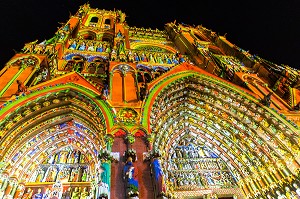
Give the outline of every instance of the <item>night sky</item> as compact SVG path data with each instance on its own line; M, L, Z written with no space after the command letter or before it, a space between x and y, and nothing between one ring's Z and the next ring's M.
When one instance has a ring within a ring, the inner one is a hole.
M199 3L195 3L185 0L181 1L177 0L170 1L164 0L138 0L92 0L88 1L80 0L53 0L45 2L45 0L5 0L0 0L0 20L1 24L0 35L0 69L4 66L14 54L22 49L25 43L33 41L37 39L41 42L52 37L58 28L69 19L69 14L74 15L81 5L89 1L91 7L96 8L110 10L121 10L127 14L126 20L129 26L133 26L163 30L164 24L175 21L191 25L202 25L207 28L212 30L221 35L226 34L226 38L231 42L241 48L279 65L284 64L294 68L300 68L300 62L298 58L300 55L300 0L273 1L265 0L242 1L192 0Z

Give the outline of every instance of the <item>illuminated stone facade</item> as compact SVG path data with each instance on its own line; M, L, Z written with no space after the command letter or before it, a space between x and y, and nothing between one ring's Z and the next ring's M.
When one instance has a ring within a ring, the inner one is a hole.
M253 55L231 43L224 37L202 26L190 26L171 22L166 24L164 30L157 30L133 27L126 24L126 14L119 10L115 11L95 9L85 4L49 39L41 42L35 41L25 44L23 49L12 57L0 73L0 172L0 198L62 198L66 199L121 198L255 198L295 198L300 195L299 102L299 71L290 67L272 63L260 57Z

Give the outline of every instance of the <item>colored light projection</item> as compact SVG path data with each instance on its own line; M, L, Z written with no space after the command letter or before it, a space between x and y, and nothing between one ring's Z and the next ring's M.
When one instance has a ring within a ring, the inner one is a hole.
M131 27L125 21L125 14L118 10L110 11L90 8L89 4L85 4L58 29L53 37L40 43L36 40L28 43L5 66L0 75L0 198L44 199L53 198L75 199L114 198L168 198L172 199L191 198L220 198L224 197L253 199L262 198L294 198L299 194L300 158L299 112L300 108L299 71L283 65L277 65L250 53L232 44L223 37L204 27L173 22L165 24L165 31ZM22 81L17 85L16 80Z
M162 169L168 182L169 189L194 191L204 189L208 187L219 187L226 188L240 186L247 194L251 185L244 185L244 179L252 178L253 183L258 179L251 177L254 173L266 179L267 183L253 186L255 190L277 188L276 182L282 180L293 181L300 169L295 159L299 154L299 147L295 144L300 135L293 133L293 127L281 116L258 105L253 98L243 91L233 88L226 84L212 79L208 76L182 74L180 77L161 90L156 98L151 109L150 120L150 126L156 138L153 144L153 148L159 150L166 161ZM294 159L294 163L289 168L281 162ZM274 171L274 176L267 171ZM153 92L160 89L156 87Z

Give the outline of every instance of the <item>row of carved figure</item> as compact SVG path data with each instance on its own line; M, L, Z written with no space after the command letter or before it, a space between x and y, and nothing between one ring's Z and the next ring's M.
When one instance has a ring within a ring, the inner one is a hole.
M300 197L300 190L299 183L292 183L294 184L290 185L283 186L284 188L273 190L268 192L263 195L265 196L260 196L259 199L265 198L268 199L299 199Z
M106 43L103 44L99 42L96 43L90 42L81 41L81 42L73 40L68 49L73 50L85 51L98 52L102 52L111 53L111 60L113 61L117 59L117 56L123 55L125 60L122 61L137 62L145 62L163 64L175 64L175 65L180 63L185 62L185 58L178 52L173 54L167 53L158 53L152 52L154 53L138 52L132 52L130 49L127 53L123 47L122 49L122 43L117 46L119 47L111 49L110 45Z
M224 170L226 169L226 165L224 165L224 163L219 162L218 164L216 160L214 161L203 159L182 159L178 160L173 160L169 161L168 166L168 170L199 170L203 169L210 170Z
M79 187L71 188L73 187L68 187L68 188L64 190L61 188L57 190L58 189L52 188L39 188L36 190L31 189L33 188L27 188L26 192L23 194L22 199L70 199L90 199L94 198L94 194L91 188L89 191L88 187Z
M191 143L189 143L188 146L176 146L175 148L175 152L172 148L170 151L172 160L173 159L176 158L176 159L185 158L197 158L216 158L217 156L212 152L205 147L197 146ZM184 139L182 142L185 141Z
M167 172L169 178L173 185L176 190L184 190L189 189L192 187L202 187L200 188L209 187L219 186L222 187L233 187L236 185L234 180L232 176L229 172L223 171L205 171L199 172L195 171L183 172L178 171L176 172Z
M79 41L73 40L69 47L68 48L68 49L73 50L85 51L100 52L105 52L109 53L111 52L111 48L109 44L108 43L94 42L91 41L87 42L83 41Z
M58 164L67 163L71 164L76 163L84 163L84 154L80 154L82 153L78 150L74 150L72 151L61 151L53 155L49 156L45 163L52 164Z
M93 62L89 63L85 63L82 61L78 61L76 62L72 60L70 61L68 61L64 67L63 70L68 71L75 71L80 73L82 72L86 72L92 74L105 74L105 66L103 63Z
M174 54L166 53L152 53L140 52L136 52L132 53L132 51L129 51L127 55L128 57L128 61L133 62L148 62L151 64L155 64L153 63L160 64L173 64L177 65L177 64L185 62L185 60L183 56L179 53Z
M30 179L30 182L54 182L58 180L64 182L84 182L89 181L90 177L90 175L87 168L78 166L79 167L74 167L64 166L60 168L56 166L50 166L47 168L40 168L36 170L33 174Z

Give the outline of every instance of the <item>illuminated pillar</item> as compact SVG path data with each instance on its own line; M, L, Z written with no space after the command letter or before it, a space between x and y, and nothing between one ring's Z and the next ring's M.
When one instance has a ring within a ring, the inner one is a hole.
M278 169L282 177L283 176L284 178L287 177L292 174L286 166L284 162L281 160L279 161L277 161L276 164L277 165L279 169Z
M281 172L278 172L281 170L277 168L277 169L274 170L274 175L275 173L276 178L281 186L281 184L282 184L284 179L282 175L281 176Z
M270 170L269 174L271 177L272 178L273 178L275 182L272 184L272 188L277 187L277 184L280 183L282 178L276 169L273 165L272 165L268 167L269 172Z
M252 189L252 195L257 195L258 192L259 194L259 190L255 182L255 179L254 181L251 177L249 180L249 183Z
M290 166L291 169L290 169L292 172L293 173L296 175L299 175L300 167L300 166L295 159L290 159L290 161L288 162Z
M126 102L126 87L125 82L126 72L124 71L123 70L121 75L122 77L122 101L125 102Z
M1 175L3 175L3 179L0 189L0 199L4 199L3 198L5 195L7 187L9 183L9 178L7 173L5 172Z
M272 178L268 173L265 173L264 178L265 176L264 180L265 178L270 186L271 185L276 182L273 181L275 180L273 179Z
M11 185L11 189L9 193L7 194L11 196L11 198L14 198L14 194L15 195L18 188L18 181L15 177L13 180L12 178Z
M109 91L108 89L108 96L107 96L110 101L112 98L112 87L113 77L113 73L111 72L108 73L109 77L107 78L109 78L108 85L109 83L108 87ZM109 70L108 68L107 70Z
M109 185L109 189L111 185L110 179L111 179L110 175L111 177L111 159L110 159L108 160L104 162L103 162L102 166L106 169L107 175L106 173L107 177L106 183ZM112 135L106 135L105 139L106 141L106 149L109 153L110 155L112 148L112 146L114 139Z
M2 187L5 180L4 175L2 174L0 174L0 190L1 188Z
M98 198L102 195L100 194L107 194L108 196L108 198L110 198L111 182L111 161L112 159L111 155L112 145L114 140L112 136L110 135L106 135L105 139L106 143L106 150L103 151L101 155L105 152L106 156L101 156L100 163L100 165L102 172L97 174L98 175L100 175L100 182L98 182L99 187L98 185L97 189L96 198Z
M293 171L295 171L295 175L299 178L300 178L300 168L298 168Z
M262 177L261 176L257 176L256 180L258 185L260 185L260 189L263 191L264 191L268 188L267 187Z
M265 187L265 184L262 179L260 173L261 172L258 172L257 168L256 168L253 166L251 166L250 169L253 173L252 178L254 188L255 186L254 191L256 196L257 195L261 193L262 189L266 188Z
M17 187L14 197L14 198L19 199L21 199L24 193L25 189L24 183L20 183Z
M135 84L136 90L137 94L136 92L137 98L139 101L141 100L140 91L138 84L138 77L137 79L138 75L136 71L135 74Z
M11 191L12 192L14 184L12 180L10 179L9 178L7 186L5 190L4 196L10 195Z
M251 194L247 186L244 181L245 180L240 180L238 183L240 188L241 188L244 193L245 196L247 197L251 195Z
M254 191L253 192L253 188L252 188L250 183L251 179L248 175L245 179L244 177L244 181L247 188L249 192L248 193L246 196L248 198L252 196Z
M265 167L262 167L260 168L261 172L261 176L258 177L262 180L260 181L266 186L263 189L263 191L269 190L271 188L276 186L276 184L274 180L269 174L269 171L268 173Z

